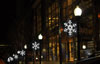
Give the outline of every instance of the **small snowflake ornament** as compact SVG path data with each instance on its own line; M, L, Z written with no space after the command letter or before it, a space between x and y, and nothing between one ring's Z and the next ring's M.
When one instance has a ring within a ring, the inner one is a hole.
M21 52L20 50L20 55L23 56L25 55L25 51L23 49Z
M39 46L40 44L36 42L32 43L32 48L35 50L39 49Z
M7 60L7 62L10 62L14 60L14 58L13 57L9 57Z
M13 57L16 59L18 59L18 55L17 54L13 54Z
M69 20L67 24L65 21L64 26L64 32L67 32L69 36L72 36L74 32L75 33L78 31L76 30L77 24L71 22L71 20Z
M7 62L10 62L10 59L8 57Z

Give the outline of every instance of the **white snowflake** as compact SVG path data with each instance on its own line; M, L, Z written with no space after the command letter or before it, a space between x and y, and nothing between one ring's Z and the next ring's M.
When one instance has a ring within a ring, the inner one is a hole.
M77 24L72 23L70 19L68 22L69 23L64 23L65 29L64 27L64 32L68 32L68 35L70 36L74 35L72 34L77 32L76 28Z
M36 42L32 43L32 48L36 50L40 48L39 47L40 44Z
M23 49L21 52L20 50L20 55L23 56L25 55L25 51Z
M14 60L14 58L13 57L9 57L7 60L7 62L10 62Z
M10 62L10 59L8 57L7 62Z
M13 57L16 59L18 59L18 55L17 54L13 54Z

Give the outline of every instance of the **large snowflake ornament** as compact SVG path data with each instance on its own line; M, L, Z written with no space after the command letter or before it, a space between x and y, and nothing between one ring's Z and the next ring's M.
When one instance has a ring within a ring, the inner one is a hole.
M67 32L69 36L72 36L74 32L75 33L78 31L76 30L77 24L71 22L71 20L69 20L67 24L65 21L64 26L64 32Z
M35 50L39 49L39 46L40 44L36 42L32 43L32 48Z

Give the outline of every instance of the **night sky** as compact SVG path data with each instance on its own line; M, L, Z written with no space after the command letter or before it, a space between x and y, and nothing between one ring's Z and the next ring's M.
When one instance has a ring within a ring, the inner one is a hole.
M7 42L8 36L8 31L11 29L14 22L14 19L16 19L15 15L16 17L16 4L15 0L2 0L0 3L1 4L0 9L1 7L0 11L1 9L0 16L1 16L0 23L0 42Z

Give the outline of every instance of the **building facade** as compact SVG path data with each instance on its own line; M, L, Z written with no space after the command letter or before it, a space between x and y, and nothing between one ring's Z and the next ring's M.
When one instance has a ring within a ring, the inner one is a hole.
M34 27L33 32L34 30L34 35L41 33L42 33L44 38L43 39L42 46L43 44L42 49L42 54L44 57L45 58L41 60L44 61L58 61L56 62L60 61L60 57L59 55L61 54L59 48L60 48L59 41L60 36L59 35L59 31L61 31L61 40L60 44L61 42L62 52L61 50L62 54L62 62L72 62L76 61L78 56L77 53L77 40L78 42L77 36L70 37L66 35L67 34L63 32L63 26L59 24L65 23L63 22L68 22L68 20L72 19L74 23L75 21L74 22L75 17L74 14L74 10L77 5L82 9L82 16L81 16L79 29L81 30L79 31L80 37L80 58L83 59L87 58L99 49L97 44L99 44L100 43L96 42L100 40L99 32L100 34L99 24L100 24L99 20L96 19L99 19L96 14L97 13L95 7L96 6L100 6L93 4L96 2L93 0L77 0L79 1L73 0L61 0L63 1L56 0L50 1L52 0L45 1L47 0L41 1L43 0L39 0L39 2L38 0L34 6L33 4L34 13L33 17L34 25L33 25ZM83 45L87 46L86 47L86 49L83 49ZM97 21L98 23L95 22ZM98 13L99 15L99 12Z
M27 54L24 59L24 60L18 60L24 62L25 61L26 63L26 64L35 62L39 62L41 56L41 61L46 63L47 62L54 64L52 63L68 63L73 63L79 61L78 59L79 55L78 54L78 50L80 50L80 59L83 60L93 56L93 54L96 54L100 49L100 12L99 13L100 9L99 8L100 4L95 0L57 0L34 0L34 2L31 0L27 1L29 0L22 1L24 0L17 0L17 6L16 19L14 20L14 24L8 33L8 38L9 42L11 42L13 46L13 49L16 51L23 48L25 44L29 45L29 47L27 50ZM77 34L76 34L71 37L68 36L63 30L64 30L63 25L64 27L64 22L68 22L70 20L75 23L78 23L74 20L76 20L76 18L74 14L74 9L75 9L77 5L82 9L82 14L80 18L79 25L79 39L77 38ZM43 38L41 42L40 42L42 47L40 48L42 49L37 51L36 52L30 49L31 48L30 44L32 43L34 39L38 40L38 35L41 34L43 35ZM80 45L78 45L78 40L80 40ZM80 46L80 49L77 48ZM10 55L10 54L11 53L7 54ZM85 49L84 47L85 45ZM41 54L40 53L41 50ZM39 59L36 59L37 58Z

